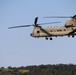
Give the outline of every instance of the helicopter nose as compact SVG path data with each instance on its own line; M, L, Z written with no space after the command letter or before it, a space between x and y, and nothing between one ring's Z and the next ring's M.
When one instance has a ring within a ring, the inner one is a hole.
M29 35L32 36L32 33Z

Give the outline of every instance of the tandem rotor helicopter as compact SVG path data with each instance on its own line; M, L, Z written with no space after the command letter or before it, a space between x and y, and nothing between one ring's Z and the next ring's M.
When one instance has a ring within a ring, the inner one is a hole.
M59 16L61 17L57 16L45 17L43 18L72 18L66 21L64 26L50 27L43 28L41 25L48 24L59 23L61 22L57 22L45 23L38 24L37 21L38 21L38 17L35 18L34 24L29 25L25 25L19 26L9 27L9 29L16 28L24 27L28 27L33 26L34 28L33 32L29 35L36 38L37 36L37 38L44 37L45 37L46 40L48 40L48 37L51 41L53 38L54 37L63 36L61 37L65 36L69 36L68 37L72 36L74 39L75 34L76 35L75 31L76 33L76 15L72 16L69 17L67 16L68 17L64 16Z

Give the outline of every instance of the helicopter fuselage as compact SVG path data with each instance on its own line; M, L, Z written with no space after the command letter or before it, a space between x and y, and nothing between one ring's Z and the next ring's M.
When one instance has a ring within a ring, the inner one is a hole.
M44 17L47 18L72 18L66 21L64 26L48 27L44 28L40 25L48 24L59 23L61 22L57 22L45 23L38 24L37 21L38 21L38 17L35 18L34 24L28 25L17 26L9 27L9 29L15 28L26 27L34 26L34 30L33 31L30 35L33 37L39 37L37 38L41 37L45 37L47 40L49 36L51 41L52 39L52 37L63 36L69 36L67 37L72 36L73 38L75 34L76 35L75 31L76 33L76 15L68 17L66 17L62 16L64 17Z
M76 27L67 27L63 26L51 27L43 28L40 26L36 26L38 27L34 27L34 29L32 33L30 35L33 37L39 37L37 38L42 37L53 37L56 36L54 37L61 36L66 36L73 35L76 30Z

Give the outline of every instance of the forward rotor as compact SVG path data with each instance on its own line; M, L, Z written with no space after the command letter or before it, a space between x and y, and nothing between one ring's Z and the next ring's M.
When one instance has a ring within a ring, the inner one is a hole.
M8 29L16 28L25 27L36 26L48 24L61 23L59 22L55 22L43 23L37 24L38 21L38 17L36 17L34 23L35 24L27 25L17 26L9 27Z

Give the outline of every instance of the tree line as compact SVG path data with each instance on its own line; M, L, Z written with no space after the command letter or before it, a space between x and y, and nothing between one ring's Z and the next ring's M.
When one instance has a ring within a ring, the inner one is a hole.
M36 66L36 65L29 66L23 67L25 66L17 67L13 67L9 66L8 68L1 67L0 70L0 75L76 75L76 65L70 64L59 64L53 65L55 64L51 65L49 64L47 65L40 65Z

